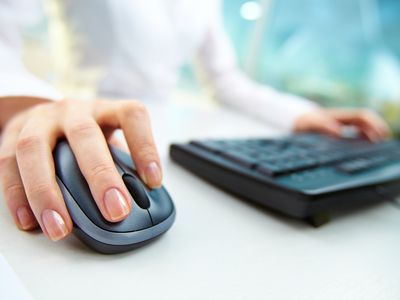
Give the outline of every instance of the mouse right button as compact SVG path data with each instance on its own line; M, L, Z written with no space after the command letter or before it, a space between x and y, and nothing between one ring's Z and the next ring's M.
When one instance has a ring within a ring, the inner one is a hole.
M160 189L155 189L148 191L149 196L151 204L148 210L152 219L154 225L158 224L162 222L168 218L174 211L174 207L171 199L167 191L163 188L158 188Z

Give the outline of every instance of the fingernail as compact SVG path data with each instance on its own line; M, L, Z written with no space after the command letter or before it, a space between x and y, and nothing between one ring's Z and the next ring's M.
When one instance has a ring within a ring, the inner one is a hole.
M22 206L18 208L16 212L17 218L20 226L23 230L27 230L31 228L34 223L33 217L32 215L26 206Z
M112 188L105 193L104 201L105 205L105 207L109 216L112 221L118 221L122 219L130 213L130 210L127 201L124 197L117 189L113 188Z
M63 238L68 234L68 230L66 225L63 219L60 214L53 210L47 209L42 212L42 221L45 228L48 234L48 235L53 241L57 241Z
M160 183L161 179L161 173L160 168L159 168L157 163L153 162L151 162L147 167L145 170L144 179L145 183L148 185L157 185Z

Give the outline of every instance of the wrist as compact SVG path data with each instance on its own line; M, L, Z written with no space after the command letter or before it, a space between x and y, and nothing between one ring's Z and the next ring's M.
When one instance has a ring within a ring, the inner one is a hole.
M30 97L23 97L14 96L10 97L0 97L0 112L1 110L0 118L0 132L4 128L5 124L14 116L21 112L39 104L50 102L50 100L42 98Z
M318 122L322 122L324 119L325 113L326 115L325 109L321 108L316 108L311 110L310 110L299 115L295 120L293 126L293 131L296 132L303 132L311 130L318 125Z

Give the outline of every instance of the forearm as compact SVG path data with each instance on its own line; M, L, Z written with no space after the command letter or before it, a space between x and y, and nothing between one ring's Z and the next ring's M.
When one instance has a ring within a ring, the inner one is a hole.
M253 81L244 74L236 70L232 70L231 72L227 72L223 75L213 78L213 88L216 99L225 104L246 113L251 116L266 122L284 131L290 131L294 129L294 125L297 118L305 113L316 110L319 106L303 98L278 91L268 86L259 84Z
M20 112L38 104L44 103L50 101L42 98L30 97L0 97L0 133L7 122L14 116Z

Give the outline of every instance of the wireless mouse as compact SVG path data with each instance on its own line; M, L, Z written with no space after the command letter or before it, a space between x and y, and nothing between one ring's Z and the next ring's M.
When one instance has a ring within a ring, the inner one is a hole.
M130 156L124 152L110 146L115 165L132 197L132 210L130 214L125 220L116 223L108 222L101 214L93 198L88 185L78 166L77 162L71 149L66 141L60 141L53 152L54 156L57 180L60 187L67 207L74 224L73 233L82 241L91 248L99 252L108 254L124 252L144 245L155 239L167 231L175 221L175 210L173 202L167 191L164 187L152 190L146 187L139 178Z

